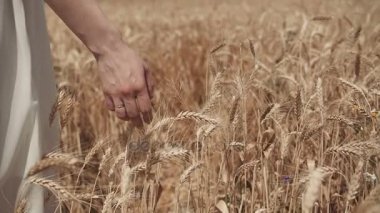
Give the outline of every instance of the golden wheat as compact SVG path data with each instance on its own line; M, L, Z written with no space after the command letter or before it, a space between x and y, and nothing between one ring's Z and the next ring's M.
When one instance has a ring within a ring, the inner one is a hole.
M132 1L127 4L119 0L99 2L115 25L119 27L124 38L130 46L140 52L150 69L157 85L153 96L154 120L140 129L126 122L120 121L103 107L103 95L97 74L96 61L48 9L47 13L58 93L56 103L51 110L50 123L59 115L61 124L61 147L43 158L29 173L41 175L50 167L59 168L49 179L31 176L33 183L52 191L59 202L57 210L77 212L203 212L214 210L218 212L313 212L378 211L378 186L369 193L376 183L378 174L379 136L379 103L380 79L376 74L380 65L379 24L379 1L331 1L320 4L313 2L302 4L293 0L267 2L199 0L189 1Z

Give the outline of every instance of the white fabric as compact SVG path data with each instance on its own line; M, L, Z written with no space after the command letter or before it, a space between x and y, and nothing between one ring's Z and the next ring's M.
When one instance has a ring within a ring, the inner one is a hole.
M56 123L50 128L48 124L48 117L55 95L54 76L52 70L49 45L43 10L43 2L39 0L0 0L0 213L13 212L17 194L22 180L30 167L42 157L40 156L54 149L59 139ZM43 193L41 188L34 186L30 191L28 197L30 212L37 213L44 212Z

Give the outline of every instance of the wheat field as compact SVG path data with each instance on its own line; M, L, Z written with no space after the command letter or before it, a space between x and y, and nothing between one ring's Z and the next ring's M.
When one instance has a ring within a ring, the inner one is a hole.
M105 12L120 30L128 43L143 56L153 74L156 85L154 96L154 121L140 129L118 119L103 106L103 96L94 59L85 48L47 7L48 26L58 90L57 103L52 107L51 120L60 118L61 137L60 148L48 154L29 171L29 183L44 187L57 207L57 212L219 212L224 213L239 212L358 212L363 213L380 212L380 186L377 181L380 176L380 2L375 0L315 0L283 0L263 1L255 0L159 1L155 0L131 1L110 0L99 2ZM26 199L17 204L20 212L29 204ZM56 171L53 176L44 176L42 172L48 170Z

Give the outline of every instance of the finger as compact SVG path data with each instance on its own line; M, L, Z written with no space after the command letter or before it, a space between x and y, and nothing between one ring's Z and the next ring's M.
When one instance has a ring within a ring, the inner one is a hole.
M104 93L105 101L105 105L108 110L113 111L115 110L115 107L112 99L109 95L105 94Z
M137 106L139 110L143 115L143 118L146 123L149 123L151 120L151 107L152 109L151 101L149 95L148 89L145 86L145 89L138 94L136 100Z
M143 123L140 117L138 116L139 117L132 118L132 120L133 124L137 127L142 127L143 125Z
M144 68L145 72L144 71L146 85L147 85L149 97L152 99L153 98L154 86L155 86L154 83L152 75L150 71L148 70L150 69Z
M125 108L124 103L120 98L116 97L117 98L113 98L113 100L115 108L115 112L117 117L124 120L128 120L128 116Z
M139 127L143 126L142 120L141 119L139 110L136 104L136 101L134 97L130 96L123 99L126 110L128 115L131 119L132 123L136 126Z
M123 98L124 105L129 118L133 119L139 116L139 112L137 107L136 104L135 98L131 96L128 96Z
M150 111L146 113L143 113L143 116L144 122L148 123L148 124L152 121L153 117L152 111Z

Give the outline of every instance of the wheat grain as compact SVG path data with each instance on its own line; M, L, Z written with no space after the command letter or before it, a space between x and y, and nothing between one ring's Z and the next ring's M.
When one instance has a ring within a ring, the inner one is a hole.
M338 79L345 85L351 88L355 91L362 95L365 100L366 98L366 96L363 90L363 89L356 85L348 81L341 78Z
M27 213L28 211L28 209L27 204L28 204L26 199L25 198L23 199L16 204L16 206L15 213Z
M357 194L358 194L361 183L361 180L363 175L363 171L364 163L362 159L358 164L354 174L350 181L348 189L347 197L347 201L348 203L356 198Z
M29 182L43 187L49 190L55 194L61 199L66 200L77 200L75 196L72 193L65 189L66 188L62 186L52 180L50 180L42 178L34 177L30 177L28 180Z
M173 122L177 118L169 117L168 118L164 118L159 121L153 126L146 131L146 135L149 136L153 133L157 131L165 126L166 126Z
M303 108L301 96L301 92L300 88L297 92L297 94L295 100L295 106L294 110L297 120L300 121L302 113L302 106Z
M167 161L174 161L178 160L182 161L187 162L190 160L190 152L187 150L182 148L176 147L167 147L164 149L160 150L157 152L158 156L160 162Z
M371 193L374 198L369 198L368 191L377 184L378 162L379 103L380 89L378 73L380 55L377 43L379 31L377 8L380 2L358 1L352 7L332 1L320 7L316 2L308 2L307 12L289 0L271 6L271 10L264 10L266 3L244 4L242 0L217 2L196 0L190 2L170 0L148 4L134 0L128 8L120 0L114 2L102 1L102 6L121 30L129 45L140 50L145 62L143 70L151 70L157 85L155 92L147 84L152 100L153 122L137 129L131 122L120 121L103 106L103 93L96 70L96 60L76 42L55 16L48 15L56 80L65 84L59 86L56 103L52 109L49 122L53 125L55 114L60 114L62 124L59 153L48 155L42 159L59 159L67 164L74 157L76 167L82 167L81 171L62 169L48 178L76 197L65 198L55 192L59 201L57 211L84 212L201 212L213 207L215 211L260 212L294 212L309 211L351 212L359 203L366 207L358 212L379 211L376 207L379 202L374 188ZM329 178L327 166L335 167L338 172ZM110 135L118 143L102 142L110 139L96 140ZM157 194L155 183L162 184L162 196ZM363 161L365 165L361 170L357 161ZM196 167L198 160L202 161L202 168ZM45 108L41 106L41 119ZM215 42L220 39L227 39L220 43ZM131 18L125 19L125 14L129 14ZM127 9L139 7L143 10ZM373 202L363 201L365 197ZM194 171L185 172L195 167Z
M99 165L99 172L101 172L105 170L105 166L110 159L111 155L111 149L109 146L106 151L102 158L102 159Z
M196 121L200 121L208 123L215 125L219 124L218 123L216 120L208 117L207 116L200 113L187 111L185 111L180 113L176 116L177 121L178 120L183 119L191 119Z
M312 18L312 21L328 21L332 20L332 17L330 16L316 16Z
M352 155L355 156L365 158L377 155L380 153L380 146L377 142L371 141L365 141L361 142L353 142L339 146L330 147L330 148L326 150L326 154L332 152L348 156Z
M230 143L229 144L229 145L233 150L238 151L243 151L245 146L244 143L234 141Z
M210 97L208 101L204 107L203 108L201 112L205 114L209 113L216 107L217 101L218 99L222 97L220 90L220 86L222 79L222 72L218 72L216 75L211 87L210 93Z
M255 58L256 60L256 54L254 46L252 40L248 40L249 42L249 47L251 54L254 60Z
M229 123L236 123L237 117L238 115L237 110L238 112L238 107L240 99L240 97L233 97L233 99L231 107L229 114Z
M180 179L180 183L182 184L188 181L192 173L198 169L203 165L201 162L200 162L192 164L190 167L189 167L181 174Z
M101 140L93 146L86 156L85 158L83 167L88 164L93 156L100 150L104 147L111 143L111 140L109 139L103 139Z
M258 160L255 160L245 163L238 168L235 173L235 177L236 177L244 171L246 171L250 169L255 167L260 161Z
M110 192L106 197L103 205L102 212L100 213L108 213L112 212L112 203L115 198L115 192Z
M221 49L225 46L226 46L226 43L222 42L224 43L222 43L215 47L210 51L210 54L214 54L215 53Z
M74 158L69 160L56 158L45 158L36 163L33 167L30 168L27 175L29 177L34 175L46 169L54 166L55 167L67 169L71 172L75 172L78 168L74 165L80 161Z
M113 163L110 168L109 172L109 176L113 175L114 174L114 170L118 164L124 160L125 160L126 154L127 153L120 153L115 159Z

